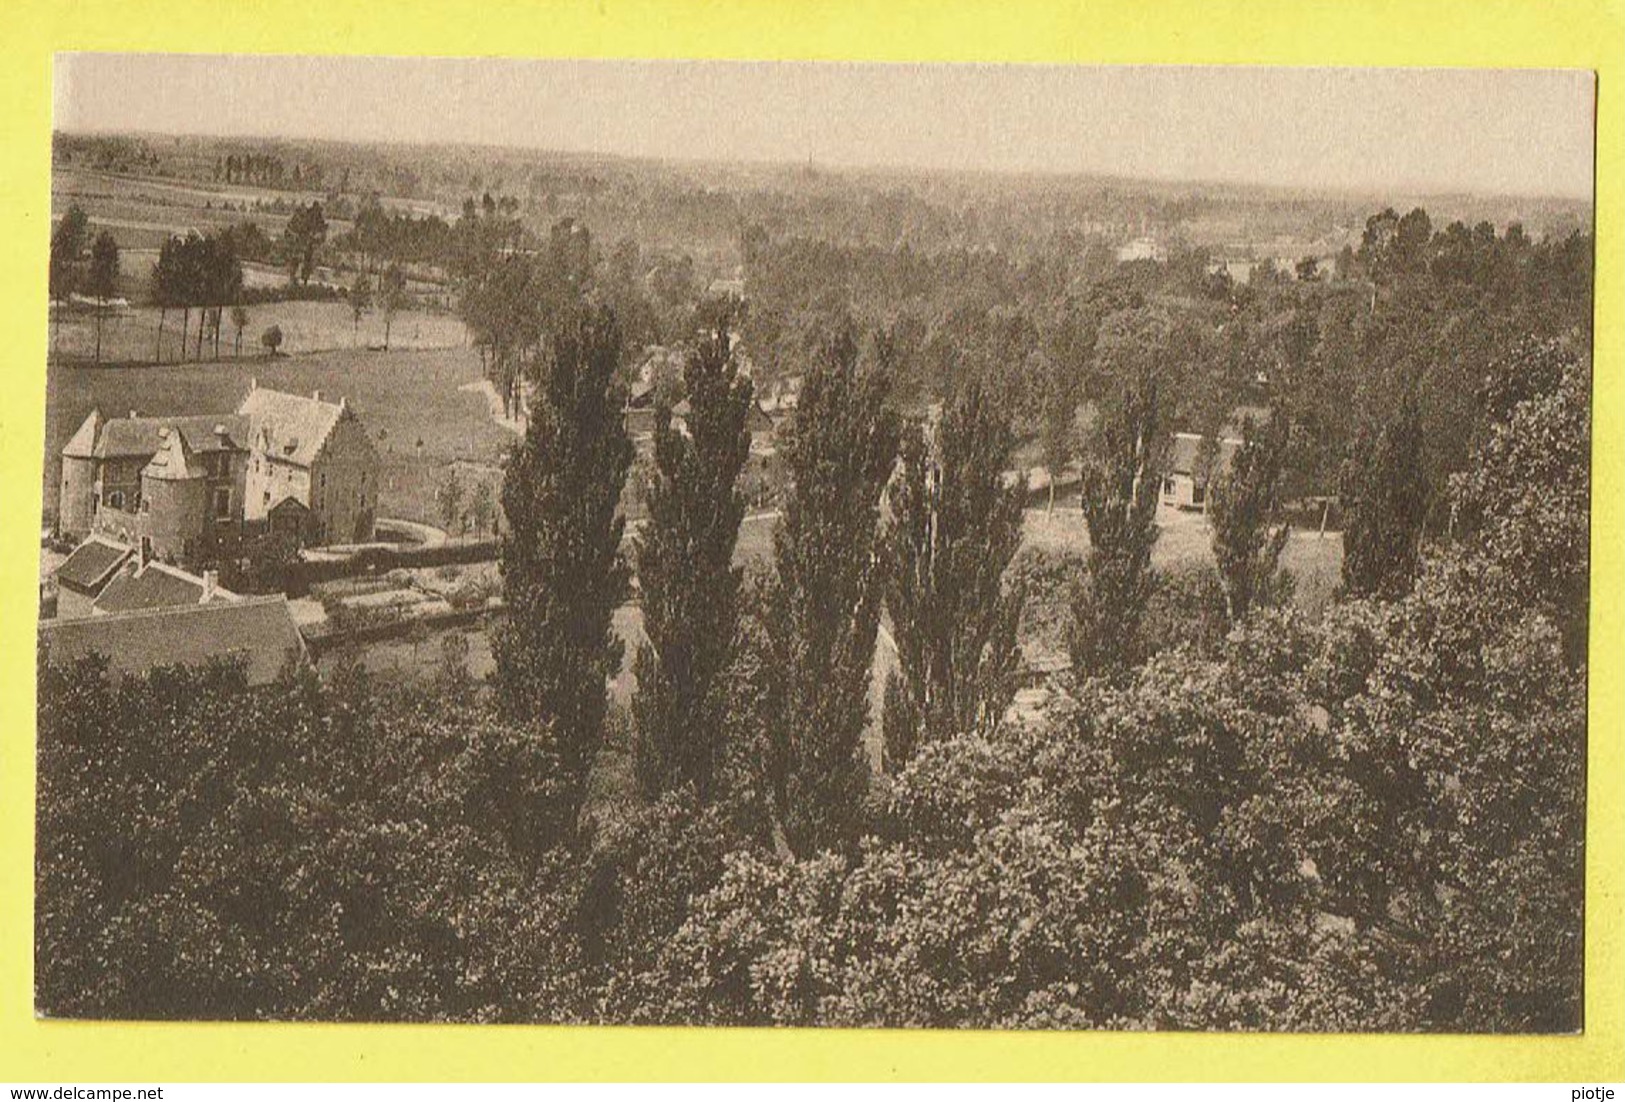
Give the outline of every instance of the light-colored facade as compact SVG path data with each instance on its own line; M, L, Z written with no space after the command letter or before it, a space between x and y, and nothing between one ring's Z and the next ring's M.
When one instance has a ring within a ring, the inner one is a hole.
M1172 438L1168 462L1162 478L1160 499L1163 505L1181 509L1206 511L1211 481L1227 472L1242 444L1242 440L1226 437L1221 439L1212 450L1204 448L1204 436L1192 433L1175 433Z
M252 449L245 489L245 519L251 522L265 522L282 502L290 498L307 508L305 542L333 544L369 542L374 535L379 481L379 458L371 439L352 408L342 399L336 403L322 401L320 391L306 398L254 386L239 410L253 424Z
M57 535L74 541L94 533L142 550L149 558L184 563L196 559L220 534L261 529L278 505L290 499L306 510L296 534L302 543L348 543L372 539L379 477L377 453L355 413L343 400L333 403L252 386L236 414L157 418L136 416L109 419L93 409L63 450Z

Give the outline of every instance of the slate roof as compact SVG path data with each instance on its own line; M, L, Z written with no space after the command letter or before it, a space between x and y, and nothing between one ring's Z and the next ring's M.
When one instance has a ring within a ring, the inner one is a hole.
M276 459L304 467L311 465L334 427L347 411L343 405L255 386L249 393L239 408L239 414L248 417L252 425L251 438L258 444L264 433L266 454Z
M125 458L151 457L158 452L163 442L161 431L167 428L178 430L184 438L186 446L195 453L247 450L249 438L249 419L238 415L204 415L173 417L128 417L104 419L99 410L92 410L61 452L66 457Z
M58 567L55 575L58 582L83 591L97 591L133 552L129 547L93 537L79 545Z
M108 657L111 670L120 675L142 675L155 668L174 665L199 666L212 659L240 656L246 660L248 684L256 686L273 682L292 656L304 654L304 646L284 595L272 596L63 620L47 620L40 623L39 638L52 664L66 664L96 652Z
M200 604L203 594L203 584L201 579L163 563L149 562L144 569L120 573L112 579L94 603L93 610L99 613L119 613L137 610ZM216 589L216 597L229 598L232 594Z
M160 430L161 443L158 451L142 471L144 477L165 481L179 481L202 478L205 474L204 466L197 458L195 453L187 444L185 434L171 429Z
M95 457L97 441L104 419L99 409L93 408L63 448L62 455L66 457L81 458Z

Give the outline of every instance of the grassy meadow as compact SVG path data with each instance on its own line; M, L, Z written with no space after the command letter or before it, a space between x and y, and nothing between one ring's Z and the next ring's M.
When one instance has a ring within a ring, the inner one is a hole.
M341 302L306 302L284 301L247 306L249 320L244 330L240 357L235 348L236 335L228 308L222 319L219 361L262 359L261 335L273 324L284 334L280 352L289 355L382 346L385 321L377 311L366 312L357 323L349 306ZM163 312L143 305L109 312L102 318L101 365L154 365L155 354L160 354L164 366L182 362L182 320L188 321L187 358L196 355L196 334L202 311L193 309L188 320L178 308ZM466 331L460 319L451 314L411 310L397 312L390 327L390 350L459 348L466 344ZM96 324L93 308L73 308L53 313L49 337L52 361L95 366ZM206 334L202 355L204 361L214 360L213 343Z

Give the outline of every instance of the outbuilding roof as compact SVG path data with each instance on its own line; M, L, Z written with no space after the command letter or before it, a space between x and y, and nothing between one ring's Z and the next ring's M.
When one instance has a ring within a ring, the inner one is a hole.
M139 676L162 666L199 666L218 658L241 658L246 664L248 683L254 687L273 682L290 660L304 655L304 645L284 596L275 595L71 619L42 621L39 632L43 653L52 664L66 664L96 652L106 657L115 674Z
M93 610L98 613L119 613L147 609L200 604L204 599L206 584L202 579L164 563L148 562L143 569L129 569L114 576L94 603ZM229 600L235 595L215 587L212 599Z
M94 536L81 543L58 567L55 575L59 584L65 584L74 589L89 592L98 592L109 578L133 553L130 547Z
M1167 467L1169 473L1206 478L1210 473L1217 477L1228 470L1242 444L1241 440L1227 437L1220 440L1213 458L1214 462L1211 469L1201 468L1203 435L1191 433L1175 433L1172 438Z

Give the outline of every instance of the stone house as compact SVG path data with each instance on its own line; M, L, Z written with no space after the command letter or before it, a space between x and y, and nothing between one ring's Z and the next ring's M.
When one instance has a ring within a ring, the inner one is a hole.
M259 387L251 382L251 389L238 411L251 422L251 459L247 465L244 517L250 523L266 523L283 501L290 498L306 509L302 544L363 543L374 537L379 479L379 455L358 416L343 397L336 403L323 401L320 390L308 398Z
M106 418L94 408L63 448L57 535L74 541L95 533L139 550L148 558L183 563L194 561L222 533L265 530L281 502L292 500L303 510L294 525L300 543L364 542L373 536L379 475L378 455L357 416L344 400L324 403L319 392L308 398L259 387L251 381L251 390L235 414L167 417Z

